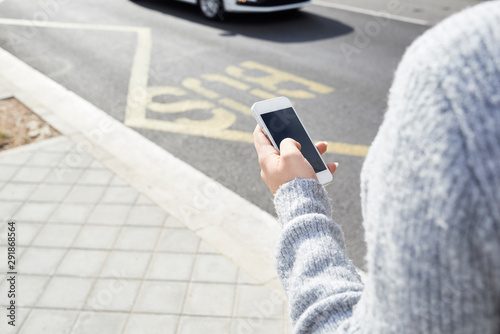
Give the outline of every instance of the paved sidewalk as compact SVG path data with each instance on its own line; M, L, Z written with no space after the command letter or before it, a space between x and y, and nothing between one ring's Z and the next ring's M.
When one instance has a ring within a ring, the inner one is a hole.
M169 333L283 333L285 315L283 301L275 302L269 289L250 278L237 266L201 240L197 235L111 172L98 161L87 154L75 151L75 142L64 135L0 154L0 220L15 219L17 228L18 314L16 328L8 329L3 315L2 333ZM0 288L0 304L5 313L7 290L7 281L3 276ZM59 163L70 158L78 161L77 166L61 171L57 169ZM0 229L0 246L6 246L7 225L3 222Z
M60 132L62 136L12 149L0 154L0 303L1 313L0 333L44 334L85 333L287 333L289 329L283 293L272 262L274 244L280 229L274 218L171 155L85 101L0 49L0 98L14 96ZM8 285L7 278L7 220L16 221L17 245L16 328L7 325Z

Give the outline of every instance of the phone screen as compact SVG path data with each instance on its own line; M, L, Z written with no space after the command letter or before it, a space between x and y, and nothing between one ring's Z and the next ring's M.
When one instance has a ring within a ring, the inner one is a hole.
M301 152L311 165L316 173L325 170L326 168L312 141L309 138L305 130L292 107L263 114L261 116L276 144L279 145L284 138L291 138L300 143L301 145Z

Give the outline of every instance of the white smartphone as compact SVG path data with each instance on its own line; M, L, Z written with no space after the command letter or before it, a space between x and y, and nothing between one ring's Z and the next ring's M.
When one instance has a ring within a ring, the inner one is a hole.
M322 184L326 184L332 181L332 175L329 170L294 109L289 99L285 97L279 97L257 102L251 107L252 112L257 122L279 153L279 145L284 138L292 138L301 144L301 152L305 158L309 161L315 172L319 182Z

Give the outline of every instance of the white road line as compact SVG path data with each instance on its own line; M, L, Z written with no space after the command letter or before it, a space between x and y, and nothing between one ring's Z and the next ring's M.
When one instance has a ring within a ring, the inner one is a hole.
M373 16L387 18L387 13L379 11L372 10L366 9L350 6L343 5L325 1L317 0L313 0L313 5L332 8L347 11L368 15ZM430 22L423 20L408 17L390 14L390 18L393 20L425 26L429 26L433 25Z

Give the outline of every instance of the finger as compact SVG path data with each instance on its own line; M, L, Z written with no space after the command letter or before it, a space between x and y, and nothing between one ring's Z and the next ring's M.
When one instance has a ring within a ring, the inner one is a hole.
M317 144L316 142L316 147L321 155L325 153L327 149L328 145L328 143L326 142L318 142Z
M298 155L302 156L301 151L300 153L301 148L301 144L296 141L290 138L286 138L281 141L280 146L280 152L281 157L287 156Z
M332 163L327 163L327 166L332 174L334 174L338 167L338 163L334 162L330 162Z
M278 153L269 140L262 130L259 125L257 125L254 130L253 135L254 144L258 155L260 156L258 157L264 157L271 154L276 154Z

